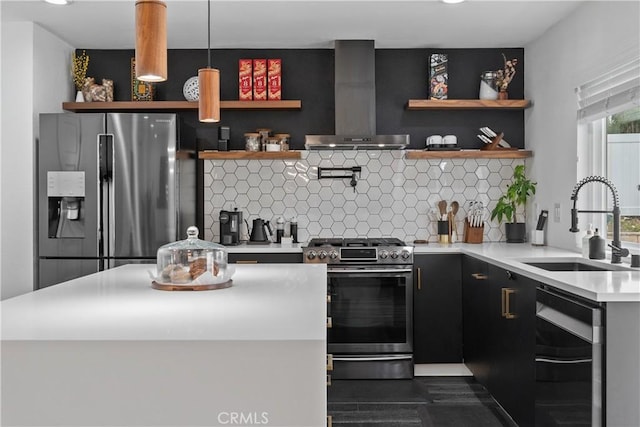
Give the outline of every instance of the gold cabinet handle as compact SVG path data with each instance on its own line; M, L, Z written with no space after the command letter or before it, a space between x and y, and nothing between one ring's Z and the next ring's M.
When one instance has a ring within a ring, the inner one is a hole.
M327 427L332 427L332 417L333 416L329 415L327 417Z
M327 329L332 328L332 319L331 317L327 317L326 324Z
M327 374L326 377L326 384L327 386L331 386L331 375Z
M479 280L487 280L488 278L488 276L482 273L472 273L471 275L474 279Z
M239 260L238 259L237 264L256 264L259 262L256 260Z
M511 312L510 300L511 295L516 293L516 290L512 288L501 288L501 303L502 311L501 316L507 319L514 319L518 316L516 314Z
M333 369L333 355L331 354L327 354L327 371L332 371Z
M327 294L326 301L327 303L331 303L331 294Z
M417 268L417 289L420 290L422 289L422 281L421 268Z

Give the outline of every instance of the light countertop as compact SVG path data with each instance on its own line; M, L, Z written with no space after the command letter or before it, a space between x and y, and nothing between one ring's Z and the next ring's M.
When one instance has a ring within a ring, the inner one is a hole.
M520 261L534 258L560 258L568 260L578 259L590 263L610 265L610 261L584 260L579 253L547 246L534 246L528 243L520 244L494 243L489 242L481 244L470 244L464 243L446 244L432 243L415 245L414 254L421 254L463 253L486 261L572 293L599 302L640 302L640 269L630 269L628 263L621 265L627 267L629 271L551 272L527 265ZM269 244L262 245L246 244L235 246L227 246L229 253L292 253L301 252L302 248L306 246L306 242L291 245Z
M104 425L137 427L190 425L225 426L240 413L247 422L286 427L319 426L326 423L326 266L298 264L237 265L232 288L204 291L165 291L152 289L148 270L155 265L126 265L73 280L3 301L0 305L2 320L2 425L58 425L73 426Z
M267 244L256 244L243 242L243 244L226 246L225 247L229 253L302 253L302 248L306 246L306 243L279 244L275 243Z
M460 253L469 255L558 288L589 299L600 302L640 302L640 269L631 269L628 264L618 264L627 271L590 271L586 272L574 271L548 271L522 263L530 260L545 261L538 258L565 260L567 261L578 260L596 265L611 266L610 260L588 260L583 258L576 252L545 246L534 246L528 243L520 244L497 243L469 244L462 243L448 244L429 243L415 246L414 254Z
M244 340L248 341L291 340L324 340L326 333L326 266L301 264L258 264L254 265L237 265L232 288L204 291L160 291L152 288L149 273L156 266L144 265L128 265L97 273L6 300L1 303L2 340Z

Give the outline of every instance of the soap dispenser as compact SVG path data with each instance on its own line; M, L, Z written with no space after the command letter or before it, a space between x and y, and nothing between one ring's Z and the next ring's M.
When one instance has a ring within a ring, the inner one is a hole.
M582 239L582 254L583 258L589 258L589 241L593 235L593 225L589 223L589 226L585 234Z
M589 259L605 259L605 240L600 236L597 228L596 227L593 237L590 238L589 243Z

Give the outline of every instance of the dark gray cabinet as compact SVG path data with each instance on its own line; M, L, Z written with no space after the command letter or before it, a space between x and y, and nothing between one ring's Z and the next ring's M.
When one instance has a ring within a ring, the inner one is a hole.
M228 263L244 263L248 264L261 263L302 263L303 259L301 252L297 252L293 253L228 253Z
M460 363L462 359L462 305L461 254L432 254L424 255L420 254L414 256L414 290L413 295L414 317L414 363Z
M494 343L491 342L492 330L491 320L496 304L491 294L490 283L488 273L488 263L468 256L464 256L462 266L462 294L463 328L463 355L465 364L472 372L478 381L488 387L490 375L490 367L491 353L494 349Z
M485 262L466 256L463 261L463 350L465 363L475 376L487 389L520 426L534 425L535 351L535 299L537 282L533 280Z

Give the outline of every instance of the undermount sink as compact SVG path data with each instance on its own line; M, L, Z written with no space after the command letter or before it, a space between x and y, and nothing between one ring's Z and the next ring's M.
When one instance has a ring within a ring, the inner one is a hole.
M625 266L616 264L607 264L603 262L596 261L579 258L538 258L536 259L521 260L522 263L538 268L550 271L632 271L631 269Z

